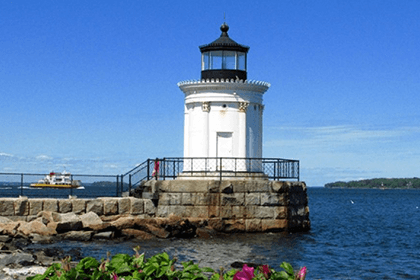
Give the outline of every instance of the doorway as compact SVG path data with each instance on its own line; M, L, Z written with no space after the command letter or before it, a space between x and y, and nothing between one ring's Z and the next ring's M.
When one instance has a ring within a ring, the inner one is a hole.
M225 158L221 160L223 161L218 160L217 165L217 170L233 170L234 163L234 159L225 159L227 158L231 158L233 153L232 154L233 145L232 136L233 132L217 132L216 146L216 157L219 158Z

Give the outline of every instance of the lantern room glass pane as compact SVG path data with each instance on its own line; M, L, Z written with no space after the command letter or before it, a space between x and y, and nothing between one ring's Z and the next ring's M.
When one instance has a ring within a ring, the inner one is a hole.
M210 52L211 56L211 58L210 56L211 62L210 69L222 69L222 58L223 52L221 51L214 51Z
M223 69L236 69L236 55L234 51L223 51Z
M206 70L210 69L210 56L208 52L204 53L203 52L202 59L202 70Z
M246 71L246 54L242 52L239 52L237 53L238 59L237 69L240 70Z

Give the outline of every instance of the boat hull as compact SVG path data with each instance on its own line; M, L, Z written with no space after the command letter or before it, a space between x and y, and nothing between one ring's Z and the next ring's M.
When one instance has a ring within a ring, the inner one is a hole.
M79 185L63 184L50 184L38 183L34 183L36 184L32 184L29 186L36 188L62 188L66 189L71 188L76 188L80 187Z

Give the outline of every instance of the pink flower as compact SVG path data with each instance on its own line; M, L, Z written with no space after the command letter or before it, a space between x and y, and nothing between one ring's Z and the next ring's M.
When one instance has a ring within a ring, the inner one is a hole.
M110 275L113 277L112 280L118 280L119 279L116 273L115 272Z
M262 266L263 272L264 273L270 274L268 273L270 273L270 269L269 269L268 265L264 265Z
M263 265L261 266L262 272L263 274L266 279L269 279L270 270L268 266L269 265Z
M248 265L246 264L244 264L242 271L238 271L234 276L233 280L252 280L252 279L254 276L254 268L246 266Z
M300 280L304 280L306 275L307 268L306 267L302 267L298 273L298 276L297 274L298 278L296 279Z

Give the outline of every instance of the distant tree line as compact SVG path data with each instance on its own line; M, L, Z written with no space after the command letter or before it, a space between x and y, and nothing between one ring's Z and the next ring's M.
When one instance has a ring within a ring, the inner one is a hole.
M339 181L325 184L325 188L355 188L390 189L420 189L420 178L415 177L413 178L384 178L366 179L362 180L345 182L343 181Z

